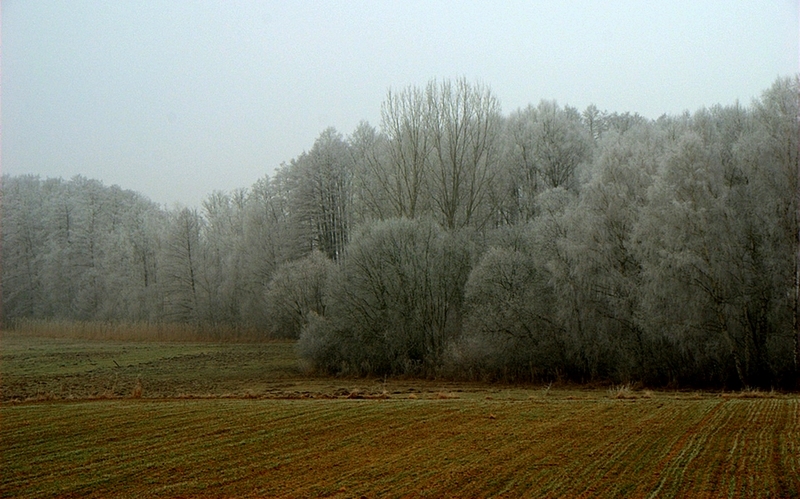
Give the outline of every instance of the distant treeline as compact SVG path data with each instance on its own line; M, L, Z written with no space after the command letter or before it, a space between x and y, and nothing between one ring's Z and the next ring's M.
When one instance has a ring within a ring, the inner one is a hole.
M379 128L363 123L347 137L332 129L324 130L310 149L247 189L212 193L199 208L162 208L136 193L77 176L69 181L23 176L2 178L2 299L5 324L25 319L187 324L263 330L265 336L299 338L298 349L311 368L335 374L440 376L515 381L561 379L584 381L642 382L651 385L727 387L791 387L798 383L797 287L798 77L779 79L752 105L719 106L650 121L638 115L601 112L593 105L582 111L547 101L504 115L489 88L463 80L437 82L387 93Z

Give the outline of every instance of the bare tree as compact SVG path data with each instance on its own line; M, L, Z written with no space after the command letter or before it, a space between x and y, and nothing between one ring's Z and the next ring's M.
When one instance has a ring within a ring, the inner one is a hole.
M201 233L204 222L197 210L185 208L171 214L165 238L163 261L163 276L166 307L169 320L199 324L205 320L205 311L202 299L201 284L203 267L202 260Z
M381 107L382 129L386 139L386 159L384 163L373 162L371 172L380 187L392 210L389 216L414 218L426 208L425 190L430 168L432 139L429 129L430 105L423 90L417 87L408 87L400 92L389 92Z
M465 79L460 79L455 82L445 81L440 84L435 81L430 82L426 90L427 106L427 123L433 155L431 177L429 186L432 200L438 216L446 228L453 229L471 226L482 227L489 217L484 202L495 172L499 144L498 139L500 132L500 103L488 88L479 84L471 84Z
M377 219L384 219L393 215L396 211L391 202L390 191L387 187L385 170L390 167L387 159L389 146L386 136L367 123L362 121L347 140L353 163L352 188L352 221L354 225Z

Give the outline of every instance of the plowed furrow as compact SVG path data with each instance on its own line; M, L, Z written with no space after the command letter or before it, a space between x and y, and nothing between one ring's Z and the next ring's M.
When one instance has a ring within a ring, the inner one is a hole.
M0 495L4 497L353 497L726 497L797 497L800 430L797 398L731 399L708 397L689 399L658 397L651 400L610 400L603 396L581 400L558 399L518 401L480 400L227 400L115 401L2 406Z

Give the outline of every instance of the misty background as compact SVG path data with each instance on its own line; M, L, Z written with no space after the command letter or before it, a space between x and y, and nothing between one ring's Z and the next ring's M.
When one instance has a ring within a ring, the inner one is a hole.
M244 188L310 148L321 131L330 126L349 134L361 120L380 123L380 105L388 90L426 84L430 79L463 77L489 85L506 113L546 98L581 109L593 103L602 111L635 112L652 119L714 104L750 103L779 76L798 73L798 3L788 0L763 1L645 2L632 1L504 2L501 6L484 2L373 2L65 1L9 0L2 3L2 174L69 178L77 174L140 192L159 204L197 206L211 191Z

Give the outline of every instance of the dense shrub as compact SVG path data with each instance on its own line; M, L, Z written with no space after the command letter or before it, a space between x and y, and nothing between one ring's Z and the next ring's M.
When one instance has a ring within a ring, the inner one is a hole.
M522 249L510 249L494 247L487 252L473 270L466 285L465 294L467 315L463 336L456 349L463 363L470 364L484 375L515 379L553 376L559 366L563 365L563 331L554 312L555 299L548 272L529 252Z
M301 352L319 366L329 370L362 373L399 373L432 374L439 366L448 341L455 337L460 329L463 287L469 273L472 256L470 245L456 234L446 232L432 220L393 219L367 225L354 238L342 263L340 279L329 281L329 303L326 320L312 324L303 331ZM331 342L338 345L335 355L328 346Z

